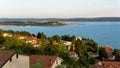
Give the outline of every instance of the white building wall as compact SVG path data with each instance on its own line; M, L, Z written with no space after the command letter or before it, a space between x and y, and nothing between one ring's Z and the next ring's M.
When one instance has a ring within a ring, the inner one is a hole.
M61 65L62 59L58 57L57 58L54 63L51 67L51 68L55 68L59 65Z
M29 56L22 55L18 55L18 58L16 58L16 54L12 57L12 61L11 62L9 61L1 68L29 68Z

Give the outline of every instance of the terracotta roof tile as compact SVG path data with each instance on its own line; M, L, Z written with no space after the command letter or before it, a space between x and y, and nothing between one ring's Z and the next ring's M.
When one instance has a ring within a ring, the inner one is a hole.
M113 50L111 46L104 46L105 49L109 58L110 56L111 58Z
M103 68L120 68L120 62L116 61L107 60L103 60L102 62L103 66Z
M37 40L37 37L32 37L34 36L26 38L26 41Z
M12 56L16 53L13 51L0 51L0 67L2 67Z
M29 59L30 63L30 66L32 66L32 65L37 63L38 62L42 62L44 67L45 68L51 68L51 64L52 66L53 64L57 58L57 56L45 56L35 55L31 55Z

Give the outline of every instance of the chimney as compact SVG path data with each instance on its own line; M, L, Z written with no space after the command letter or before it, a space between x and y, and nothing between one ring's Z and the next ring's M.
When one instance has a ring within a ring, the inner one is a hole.
M16 57L18 60L18 53L16 53Z
M50 65L51 67L52 65L52 59L51 58L49 59Z

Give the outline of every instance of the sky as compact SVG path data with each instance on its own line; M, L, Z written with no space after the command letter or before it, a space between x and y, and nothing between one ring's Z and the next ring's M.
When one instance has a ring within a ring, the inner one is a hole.
M74 18L81 17L79 18L83 17L85 18L92 17L90 18L95 17L120 17L120 0L0 0L0 18Z

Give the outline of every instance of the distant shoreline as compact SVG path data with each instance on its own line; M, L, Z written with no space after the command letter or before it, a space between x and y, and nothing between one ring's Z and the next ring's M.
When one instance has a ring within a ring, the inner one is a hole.
M4 22L0 22L0 27L8 27L21 26L68 26L73 24L69 24L55 21L56 22L44 22L30 21L2 21Z
M119 22L120 21L120 17L97 17L93 18L0 18L0 21L67 21L65 22L74 21L78 21L83 22L86 21L84 22L89 21L93 21L91 22L96 21L110 21Z

